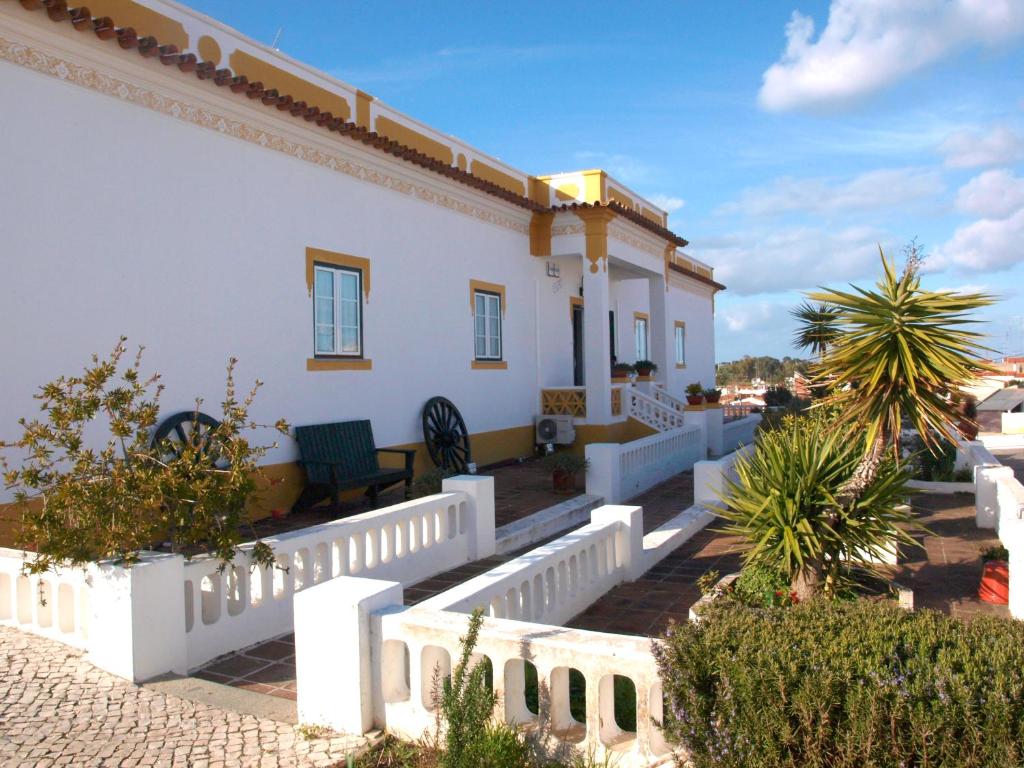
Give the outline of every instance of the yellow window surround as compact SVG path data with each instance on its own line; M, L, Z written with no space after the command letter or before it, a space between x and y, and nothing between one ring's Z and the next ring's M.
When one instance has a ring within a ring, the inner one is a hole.
M500 297L500 305L502 317L506 312L506 289L504 285L471 279L469 283L470 288L469 297L471 314L475 319L476 307L476 292L495 294ZM507 360L479 360L474 358L471 362L471 370L507 370L508 366ZM501 339L502 353L504 356L504 329L502 327Z
M306 280L308 295L312 298L314 281L314 269L316 264L320 264L360 270L361 274L361 281L365 300L368 304L371 283L370 260L365 258L311 247L307 247L305 257ZM372 370L372 360L367 358L323 357L311 357L306 359L306 371Z

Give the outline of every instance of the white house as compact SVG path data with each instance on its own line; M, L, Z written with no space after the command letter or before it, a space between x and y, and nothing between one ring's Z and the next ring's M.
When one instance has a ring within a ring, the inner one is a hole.
M3 137L0 194L0 305L4 331L0 439L18 436L17 418L34 413L37 387L111 349L120 335L146 347L145 369L163 374L165 413L188 408L199 395L216 414L228 357L239 357L238 381L265 380L254 415L304 424L369 417L379 446L422 446L420 408L434 394L453 400L467 421L475 461L481 465L532 453L538 413L574 414L578 443L621 440L653 429L636 421L610 377L610 361L655 361L657 391L680 398L687 383L714 381L713 304L718 285L710 267L681 252L687 241L667 229L667 213L599 170L533 177L184 6L164 0L90 0L88 8L69 9L64 0L0 2L0 133ZM267 506L289 505L302 483L294 444L284 444L269 458L286 479Z

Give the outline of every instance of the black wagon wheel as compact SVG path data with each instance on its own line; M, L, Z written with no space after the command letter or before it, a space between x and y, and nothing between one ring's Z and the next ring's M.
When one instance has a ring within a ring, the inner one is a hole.
M227 464L227 460L217 456L212 439L212 433L220 424L216 419L202 412L196 411L183 411L174 414L162 422L157 428L152 440L154 447L164 447L166 458L178 458L186 445L195 444L203 454L209 454L211 464L219 468L224 468Z
M469 435L463 418L452 402L443 397L437 396L428 400L423 409L422 418L424 440L431 458L435 465L444 470L457 473L467 473L471 460Z

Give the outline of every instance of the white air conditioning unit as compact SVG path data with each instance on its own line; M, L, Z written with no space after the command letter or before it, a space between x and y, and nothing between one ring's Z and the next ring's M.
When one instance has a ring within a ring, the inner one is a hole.
M555 415L553 416L537 416L535 422L535 435L537 444L547 444L551 443L567 445L575 442L575 431L573 425L573 417L569 415Z

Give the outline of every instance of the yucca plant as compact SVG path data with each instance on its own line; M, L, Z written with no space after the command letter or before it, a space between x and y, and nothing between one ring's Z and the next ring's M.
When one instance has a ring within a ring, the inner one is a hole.
M714 511L727 522L723 529L746 539L745 565L762 566L785 575L798 598L805 599L820 590L832 597L843 580L844 570L851 565L873 568L872 557L899 543L914 545L907 529L914 525L904 503L907 475L891 457L882 463L873 479L851 504L839 504L838 496L863 457L865 434L848 426L839 428L826 412L812 416L787 416L778 428L761 434L755 452L736 461L737 481L727 480L722 501Z
M880 248L883 274L874 291L852 286L852 291L822 290L808 294L808 299L827 308L820 313L796 312L803 326L797 335L798 344L828 338L813 372L815 381L831 389L819 406L834 406L839 423L863 430L866 438L863 458L836 498L841 505L850 505L874 482L888 447L897 456L900 430L904 418L917 430L929 451L935 449L943 438L954 436L960 419L951 395L973 379L976 370L985 368L979 355L989 350L981 344L982 335L970 328L978 321L969 314L994 302L988 294L923 290L917 270L919 257L908 258L906 269L899 276Z

